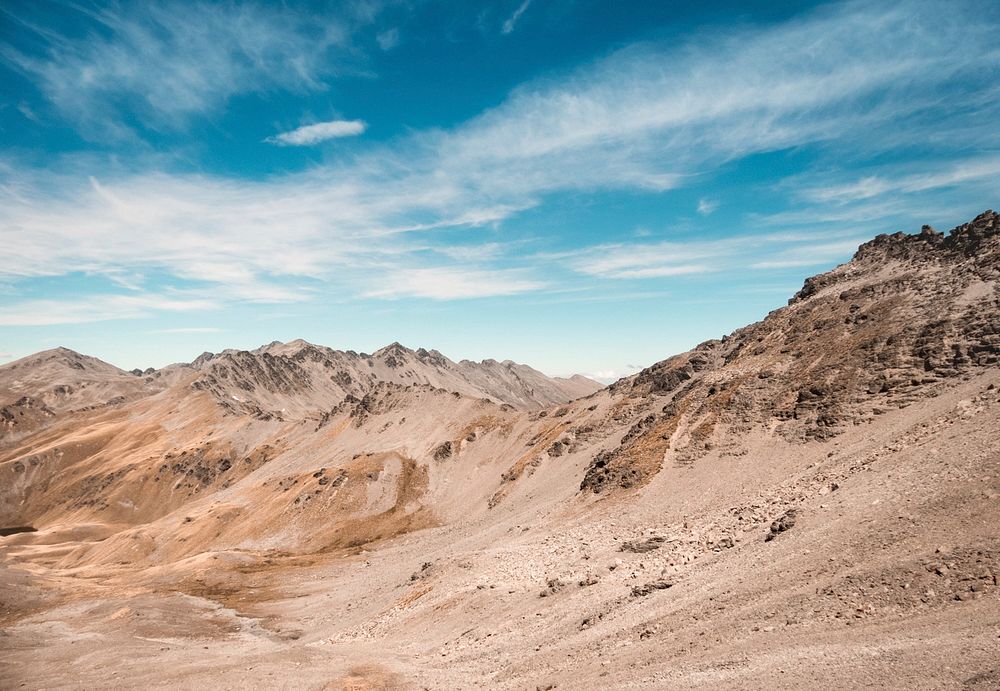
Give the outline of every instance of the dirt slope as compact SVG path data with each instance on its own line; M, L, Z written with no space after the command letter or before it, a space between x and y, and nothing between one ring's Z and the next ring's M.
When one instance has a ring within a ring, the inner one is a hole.
M0 439L0 526L37 528L0 538L0 687L307 688L1000 688L1000 440L1000 217L990 211L948 233L881 236L861 247L852 262L809 280L787 306L752 325L574 401L508 363L455 364L432 351L410 351L395 344L370 356L332 351L300 342L199 358L190 365L136 375L101 370L87 375L111 388L144 384L114 405L57 409L46 397L63 365L14 393L44 402L54 414Z

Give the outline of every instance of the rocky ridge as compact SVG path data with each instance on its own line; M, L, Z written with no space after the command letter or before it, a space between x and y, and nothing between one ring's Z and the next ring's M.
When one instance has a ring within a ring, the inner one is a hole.
M527 366L507 361L484 360L478 363L466 360L456 363L435 350L411 350L395 342L371 354L335 350L299 340L287 344L273 343L253 351L225 351L217 355L205 353L189 365L201 374L191 385L193 389L211 392L224 408L268 419L331 409L348 397L360 400L377 385L414 386L426 385L507 404L522 409L534 409L564 402L599 390L603 386L578 375L570 379L551 378Z
M790 441L826 440L839 435L846 427L869 423L876 417L942 391L963 378L1000 362L1000 217L990 210L944 235L925 225L920 234L881 235L860 247L851 262L809 279L786 307L772 312L762 321L657 364L611 386L610 391L644 412L616 446L596 455L580 487L599 493L611 487L630 488L645 481L666 462L688 464L717 447L738 449L738 436L754 428L769 428Z

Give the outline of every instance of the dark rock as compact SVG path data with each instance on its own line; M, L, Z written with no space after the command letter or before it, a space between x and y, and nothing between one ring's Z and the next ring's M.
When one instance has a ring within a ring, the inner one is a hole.
M662 590L670 588L674 585L671 581L661 580L652 581L640 586L634 586L631 590L632 597L641 597L646 596L657 590Z
M627 541L623 542L619 549L620 552L640 553L644 553L659 549L666 540L664 536L653 536L646 539Z
M589 490L597 494L616 487L627 489L637 485L643 480L643 474L634 468L622 463L612 463L618 455L617 450L600 452L592 461L580 485L581 491Z
M547 597L556 593L563 589L566 584L557 578L553 578L547 580L547 588L539 592L539 597Z
M433 454L433 458L438 461L444 460L451 457L453 453L453 446L451 441L445 441L436 448Z
M780 517L771 523L768 534L765 538L766 542L774 539L779 534L788 530L794 526L796 522L796 517L797 513L795 509L789 509Z
M431 570L433 565L432 562L424 562L421 566L420 570L416 572L410 576L410 581L413 582L425 578L430 575Z

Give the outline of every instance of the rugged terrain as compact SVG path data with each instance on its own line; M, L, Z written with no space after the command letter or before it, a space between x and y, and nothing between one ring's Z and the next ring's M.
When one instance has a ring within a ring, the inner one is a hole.
M203 356L189 364L129 373L72 351L52 350L0 368L0 529L0 680L1 687L432 688L1000 688L1000 216L989 211L953 231L881 235L860 248L851 262L808 280L788 304L763 320L601 389L583 377L557 381L511 362L452 363L438 352L391 346L369 356L296 342Z

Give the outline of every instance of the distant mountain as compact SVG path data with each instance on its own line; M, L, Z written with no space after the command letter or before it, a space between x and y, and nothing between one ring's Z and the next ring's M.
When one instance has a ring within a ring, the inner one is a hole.
M569 379L549 377L530 367L509 361L484 360L478 363L466 360L456 363L435 350L411 350L395 342L371 354L335 350L298 340L288 343L275 342L252 351L225 351L217 355L205 354L189 365L201 374L190 386L213 393L224 407L279 417L284 413L328 410L348 397L361 399L380 383L407 386L424 385L503 403L527 410L566 402L595 392L604 386L579 375Z
M204 352L194 362L127 372L98 359L62 347L44 351L0 366L0 443L44 425L63 412L112 406L158 393L176 385L210 393L225 411L272 419L322 413L348 400L359 400L379 385L428 386L530 410L565 402L594 393L604 386L579 374L569 378L549 377L531 367L509 361L454 362L435 350L409 350L396 342L371 354L335 350L298 340L287 343L274 342L253 351L227 350L217 354Z
M145 396L158 388L150 381L144 381L96 358L79 354L69 349L60 347L38 353L0 366L0 444L35 430L51 421L56 415L67 411L122 404L126 401Z

